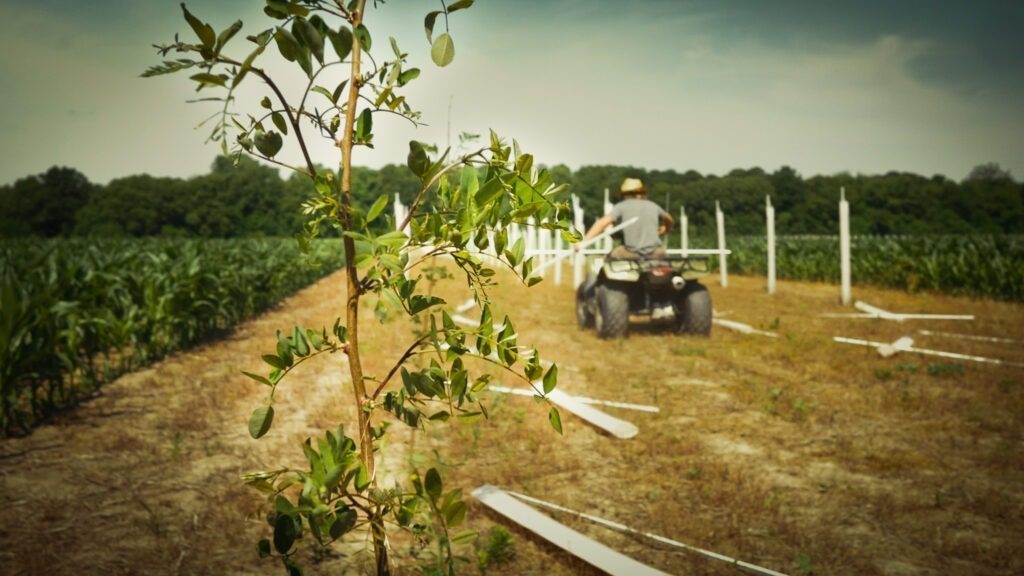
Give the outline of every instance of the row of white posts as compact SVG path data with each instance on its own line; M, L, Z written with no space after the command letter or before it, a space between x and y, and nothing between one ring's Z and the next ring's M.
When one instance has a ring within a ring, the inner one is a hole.
M585 256L590 255L604 256L612 249L611 237L606 237L591 247L574 252L558 232L544 229L531 217L524 228L514 224L509 229L509 245L513 245L518 239L523 239L526 257L537 257L534 268L541 277L545 277L550 267L553 271L555 285L561 285L564 261L571 258L573 273L573 286L579 286L585 279ZM720 285L728 288L727 256L731 252L726 248L725 229L725 217L717 201L715 210L718 247L714 249L690 249L689 244L689 227L685 207L680 207L680 248L667 250L668 254L695 255L719 255ZM839 203L841 278L841 302L848 306L852 301L851 294L849 205L845 198L845 190L841 188L841 198ZM767 292L774 295L776 288L776 258L775 215L770 196L766 196L767 258ZM585 232L584 211L577 196L572 194L573 225L581 233ZM396 193L394 207L395 224L405 221L409 209L402 205ZM492 240L487 250L475 250L483 257L495 257ZM612 205L605 189L604 214L611 212Z

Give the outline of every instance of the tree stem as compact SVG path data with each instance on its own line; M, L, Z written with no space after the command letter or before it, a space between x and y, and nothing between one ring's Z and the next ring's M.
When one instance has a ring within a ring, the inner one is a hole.
M368 404L371 400L367 393L361 363L359 345L359 304L362 291L355 262L356 251L353 239L345 235L343 242L345 252L347 287L346 318L349 349L348 355L350 375L358 414L360 455L369 476L371 490L376 484L371 414ZM355 119L361 81L361 64L362 48L358 35L354 39L351 55L351 70L344 133L341 143L342 171L340 185L341 221L343 230L352 230L352 208L353 204L351 182L353 138ZM386 533L383 527L383 519L379 509L375 509L369 518L374 544L377 575L390 575L390 565ZM364 14L365 0L359 0L356 7L349 15L353 30L361 24Z

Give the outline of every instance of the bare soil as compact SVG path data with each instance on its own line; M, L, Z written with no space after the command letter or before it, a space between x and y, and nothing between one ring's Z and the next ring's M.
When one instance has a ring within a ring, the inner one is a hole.
M1024 566L1024 370L901 353L884 360L874 350L833 343L834 334L887 342L908 334L922 347L1024 362L1024 305L855 287L855 297L891 311L977 315L974 322L852 320L819 317L820 313L853 311L839 306L837 286L780 281L777 295L767 295L761 278L731 277L728 289L708 279L716 311L727 318L779 333L779 339L733 333L716 326L710 339L684 337L639 327L624 341L601 341L575 327L571 287L547 281L529 290L507 281L491 294L499 313L510 311L521 338L560 366L560 388L573 395L659 406L659 414L601 408L640 427L637 438L620 441L563 412L564 437L550 430L546 406L528 398L487 393L492 418L469 424L442 424L414 434L399 424L391 428L381 474L398 478L412 466L444 468L447 482L467 489L490 483L778 571L795 574L1022 574ZM284 301L277 309L239 327L228 338L179 354L107 386L99 397L41 427L31 437L0 440L0 574L255 574L281 571L280 564L257 559L256 542L270 533L261 496L238 481L242 472L302 464L301 442L343 422L352 430L355 416L344 355L324 356L301 367L277 392L275 428L259 442L248 437L246 421L268 390L240 374L240 370L261 371L259 355L273 351L276 330L331 325L342 308L343 276L336 274ZM726 563L623 535L561 513L554 518L652 566L677 574L740 574ZM596 571L519 528L508 525L515 539L516 558L489 573L590 574ZM368 373L383 375L405 347L412 326L406 319L378 324L367 307L363 347ZM304 552L306 574L369 573L371 565L357 543L318 560ZM920 335L918 329L1011 338L1016 344L970 341ZM470 526L483 532L504 521L471 499ZM400 572L416 572L408 541L393 541ZM468 298L462 283L453 281L438 288L452 306ZM498 373L505 385L521 384ZM478 573L475 561L462 572Z

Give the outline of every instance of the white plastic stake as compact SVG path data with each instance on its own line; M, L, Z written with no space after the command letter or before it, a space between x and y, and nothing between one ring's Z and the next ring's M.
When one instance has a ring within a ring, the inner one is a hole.
M567 255L565 242L560 233L556 231L551 231L553 242L553 249L556 251L555 260L559 263L555 266L554 275L555 286L560 286L562 282L563 268L562 261Z
M850 235L849 220L849 205L845 198L845 189L841 187L841 199L839 205L840 233L841 282L841 303L844 305L850 305L852 300L851 293Z
M660 409L655 406L613 401L603 400L579 396L572 396L573 399L584 404L606 406L651 413L659 413ZM493 385L488 386L487 390L500 393L530 397L534 397L538 394L535 390L526 388L515 388L497 385Z
M667 574L639 562L612 549L558 522L496 487L489 485L484 485L474 490L471 494L486 506L553 544L606 573L615 576L667 576Z
M707 557L723 561L765 576L787 576L784 574L717 553L692 546L658 535L637 530L619 523L543 501L538 499L511 491L506 492L512 496L520 500L553 510L574 515L578 517L615 530L632 534L640 535L660 543L694 552Z
M976 362L1017 367L1024 367L1024 363L1013 362L983 357L927 349L915 348L906 344L907 340L913 341L909 338L905 337L891 344L882 343L871 341L837 336L832 339L837 342L842 343L872 347L883 349L891 348L896 352L903 351L954 359L975 361Z
M585 255L581 253L575 253L573 260L573 287L578 288L585 280L584 273ZM581 235L586 233L585 227L584 212L579 202L579 198L573 194L572 199L574 218L574 226Z
M713 324L718 325L745 334L757 334L775 338L779 336L774 333L756 329L749 325L739 322L718 318L712 320Z
M688 219L685 210L685 206L680 206L680 224L681 246L682 254L684 257L688 256Z
M767 290L768 294L774 294L776 289L776 281L775 220L775 212L770 200L770 196L766 196L766 212L767 234Z
M720 272L720 283L723 288L728 287L727 258L726 253L725 230L724 215L720 208L720 204L716 200L716 220L718 241Z
M986 336L961 334L936 331L923 330L919 330L918 333L927 336L936 336L946 338L958 339L985 342L989 342L1009 344L1014 344L1018 342L1014 339Z

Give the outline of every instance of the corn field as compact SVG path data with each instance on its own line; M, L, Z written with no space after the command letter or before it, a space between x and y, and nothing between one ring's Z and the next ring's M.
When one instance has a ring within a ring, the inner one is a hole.
M0 434L27 433L39 419L94 393L100 385L125 372L144 366L172 352L199 342L276 303L284 297L341 266L340 241L317 241L309 255L302 255L294 240L146 240L23 240L0 242Z
M1017 301L1024 301L1024 236L1008 235L1001 236L854 236L851 240L851 270L853 282L901 289ZM839 283L840 279L839 240L837 236L783 236L776 239L776 269L779 278ZM766 237L744 236L727 239L727 246L732 252L728 259L729 271L741 274L765 275L767 271ZM705 240L700 245L712 246L711 241Z

